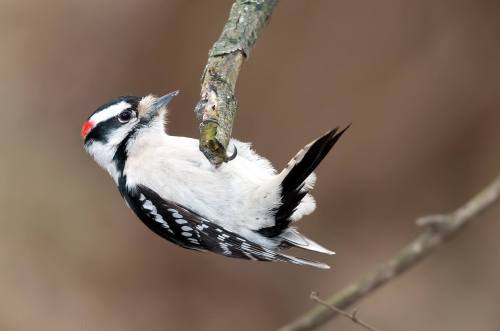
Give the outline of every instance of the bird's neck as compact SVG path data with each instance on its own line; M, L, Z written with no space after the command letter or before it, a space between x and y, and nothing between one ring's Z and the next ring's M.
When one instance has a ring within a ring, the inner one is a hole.
M166 134L163 121L156 121L148 126L140 129L128 143L126 151L129 158L138 156L140 154L153 148L162 146L168 138L169 136Z
M126 184L126 163L140 163L143 167L146 163L151 161L150 159L156 150L162 150L168 143L169 137L165 131L163 121L158 121L146 127L141 128L127 139L122 142L116 150L113 160L116 172L112 169L108 171L119 187Z

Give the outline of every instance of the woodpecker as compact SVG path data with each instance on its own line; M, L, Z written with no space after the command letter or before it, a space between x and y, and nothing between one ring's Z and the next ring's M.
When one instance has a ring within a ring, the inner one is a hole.
M250 144L231 139L230 144L234 149L234 159L216 168L199 152L198 141L191 138L169 135L165 129L166 107L178 91L159 97L149 95L144 97L124 96L116 98L98 108L83 124L81 132L85 149L101 167L111 175L120 193L129 207L148 228L161 237L184 248L200 251L209 251L229 257L261 261L277 261L328 269L328 264L284 254L283 250L294 247L332 255L334 253L298 232L293 224L304 216L312 213L316 206L315 201L309 193L316 180L314 170L346 130L334 129L307 145L295 155L284 170L277 172L268 160L260 156L252 149Z

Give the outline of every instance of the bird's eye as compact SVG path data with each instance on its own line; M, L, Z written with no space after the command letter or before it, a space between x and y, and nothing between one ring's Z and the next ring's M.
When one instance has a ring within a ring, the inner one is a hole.
M133 115L132 111L128 110L126 110L122 112L118 115L118 120L122 123L126 123L130 121L132 119Z

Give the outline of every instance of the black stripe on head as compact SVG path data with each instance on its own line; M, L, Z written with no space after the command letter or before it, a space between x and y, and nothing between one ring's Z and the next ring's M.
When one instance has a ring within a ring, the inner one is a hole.
M115 104L117 104L123 101L128 103L130 104L132 109L137 110L138 105L141 99L140 97L134 96L122 96L115 98L104 104L98 108L96 110L89 118L93 116L95 114L106 109Z
M104 143L108 143L108 135L118 128L123 125L123 124L118 121L115 116L97 124L89 133L85 138L85 145L92 141L96 141ZM136 96L123 96L116 98L99 107L88 119L90 119L96 114L107 109L112 106L124 102L130 104L129 110L130 109L137 113L137 109L141 98Z
M108 135L118 128L124 124L120 123L116 117L114 117L107 120L96 125L89 133L85 139L85 144L86 144L92 141L96 141L104 143L108 143Z

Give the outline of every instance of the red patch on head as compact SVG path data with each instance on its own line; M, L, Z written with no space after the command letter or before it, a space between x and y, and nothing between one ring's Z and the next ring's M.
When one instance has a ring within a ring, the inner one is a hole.
M94 123L93 122L88 120L89 121L85 121L82 127L81 131L81 135L83 139L85 139L89 132L93 129L94 125Z

